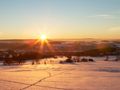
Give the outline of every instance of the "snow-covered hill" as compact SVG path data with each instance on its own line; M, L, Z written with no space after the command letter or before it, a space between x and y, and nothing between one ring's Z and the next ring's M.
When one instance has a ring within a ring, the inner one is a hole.
M97 61L95 62L84 62L72 64L49 64L43 65L45 64L37 65L31 65L13 66L0 66L0 90L120 90L120 62L115 62L111 61L105 62L107 61Z

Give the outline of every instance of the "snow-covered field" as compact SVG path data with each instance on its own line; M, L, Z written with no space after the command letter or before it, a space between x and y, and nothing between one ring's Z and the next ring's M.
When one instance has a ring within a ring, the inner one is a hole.
M48 64L44 65L44 64L37 65L33 65L27 64L20 66L0 66L0 90L120 90L120 62L118 62L110 61L96 60L96 62L83 62L72 64Z

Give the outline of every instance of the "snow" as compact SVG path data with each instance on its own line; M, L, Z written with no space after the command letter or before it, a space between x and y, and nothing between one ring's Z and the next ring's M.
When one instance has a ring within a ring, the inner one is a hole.
M99 60L96 59L96 62L82 62L71 64L57 64L59 63L52 64L48 64L32 65L28 64L15 66L0 66L0 90L120 90L120 62L111 61L107 61Z

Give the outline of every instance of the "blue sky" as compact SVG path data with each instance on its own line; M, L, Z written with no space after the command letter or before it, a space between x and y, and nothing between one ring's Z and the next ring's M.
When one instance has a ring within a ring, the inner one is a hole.
M115 39L120 38L120 0L0 0L0 39L8 39L15 38L13 39L22 38L35 38L39 37L39 35L43 33L47 35L50 38L59 39L57 38L62 39L67 38L65 39L80 38L94 38L111 39Z

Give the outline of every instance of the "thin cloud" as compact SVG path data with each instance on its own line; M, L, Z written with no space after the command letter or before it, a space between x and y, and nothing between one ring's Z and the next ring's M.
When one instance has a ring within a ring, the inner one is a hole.
M1 35L4 33L0 32L0 36Z
M115 17L115 16L107 14L100 14L96 15L88 16L91 18L99 18L110 19L114 19Z
M112 27L108 29L110 32L120 32L120 26L116 27Z

